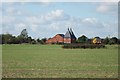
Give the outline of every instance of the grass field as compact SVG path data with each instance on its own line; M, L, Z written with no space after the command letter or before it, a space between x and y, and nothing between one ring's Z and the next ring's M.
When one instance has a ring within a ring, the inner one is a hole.
M25 45L3 45L2 48L3 52L2 53L3 63L2 61L3 71L3 78L114 78L118 77L118 49L117 45L107 46L107 48L103 49L62 49L61 46L57 45L27 45L23 44Z

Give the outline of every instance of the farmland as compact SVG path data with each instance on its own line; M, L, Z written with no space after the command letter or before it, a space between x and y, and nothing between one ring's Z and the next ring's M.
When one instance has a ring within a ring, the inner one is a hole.
M64 49L59 45L40 45L20 44L22 45L18 44L16 45L3 45L2 48L2 60L3 60L2 64L3 68L2 67L3 71L2 77L5 78L114 78L118 77L118 46L116 45L107 45L107 48L97 49Z

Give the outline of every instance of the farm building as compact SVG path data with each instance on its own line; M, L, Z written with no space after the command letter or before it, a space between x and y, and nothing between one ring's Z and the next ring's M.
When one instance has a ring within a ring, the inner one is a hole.
M69 29L68 27L68 30L65 35L64 38L64 43L74 43L76 40L76 38L71 28Z
M52 38L48 39L46 42L47 44L52 43L64 43L64 34L58 34L56 35Z
M101 44L101 39L99 37L95 37L93 40L93 43L96 44Z
M58 34L56 35L52 38L51 38L46 41L47 44L54 43L74 43L76 40L76 38L71 28L69 29L68 27L68 30L65 35L63 34Z

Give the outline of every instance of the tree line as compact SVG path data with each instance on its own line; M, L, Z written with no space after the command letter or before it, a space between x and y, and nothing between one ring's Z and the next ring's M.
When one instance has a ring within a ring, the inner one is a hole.
M109 45L114 44L120 44L120 39L116 38L118 37L113 37L111 38L107 37L103 39L99 38L101 37L96 36L95 38L96 38L100 39L102 44L111 44ZM89 44L93 43L93 39L92 38L90 39L88 38L84 35L82 35L82 36L78 38L76 42L79 43L89 43Z
M6 33L8 34L1 34L0 37L0 44L21 44L25 43L34 44L45 44L45 43L47 39L45 38L39 39L39 38L35 40L36 39L33 39L30 35L29 37L26 29L23 29L20 35L16 36L14 36L11 34Z
M45 43L47 39L47 38L38 39L40 38L36 39L33 39L30 35L29 37L26 29L23 29L21 33L19 34L21 35L16 36L11 35L13 34L1 34L0 37L0 44L21 44L25 43L34 44L45 44ZM111 44L109 45L114 44L120 44L120 39L119 39L116 37L111 37L113 38L105 37L107 38L101 39L101 42L104 44ZM76 43L86 43L91 44L93 39L92 38L90 39L84 35L83 35L79 37L78 38L76 41ZM96 37L94 38L98 38L100 37Z

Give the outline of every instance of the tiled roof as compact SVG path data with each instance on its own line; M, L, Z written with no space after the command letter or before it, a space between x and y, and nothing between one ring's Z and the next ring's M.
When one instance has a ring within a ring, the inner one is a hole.
M63 37L64 39L64 34L57 34Z

